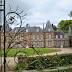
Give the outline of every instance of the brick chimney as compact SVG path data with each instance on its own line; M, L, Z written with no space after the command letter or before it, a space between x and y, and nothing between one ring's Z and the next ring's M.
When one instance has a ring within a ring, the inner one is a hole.
M52 27L53 29L53 25L52 23Z

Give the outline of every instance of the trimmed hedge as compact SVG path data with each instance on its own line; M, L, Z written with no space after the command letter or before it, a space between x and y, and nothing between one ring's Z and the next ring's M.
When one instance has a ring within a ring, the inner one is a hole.
M46 56L32 57L28 58L26 64L22 66L20 66L20 68L25 69L43 69L51 67L55 68L53 67L64 66L71 64L72 64L72 54L63 54L61 55L56 55L50 56ZM23 64L23 63L22 62L22 64Z

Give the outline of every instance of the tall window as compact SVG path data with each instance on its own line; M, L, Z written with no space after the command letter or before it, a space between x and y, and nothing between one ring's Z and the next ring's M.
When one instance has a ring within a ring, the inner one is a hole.
M26 39L28 39L28 35L26 35Z
M67 38L67 35L64 35L64 38Z
M33 35L33 39L35 39L35 35Z
M22 36L20 36L20 40L22 40Z
M18 47L18 46L17 42L15 46Z
M11 48L14 44L15 43L11 43Z
M39 42L37 42L37 47L39 47Z
M50 40L49 45L50 48L52 44L52 43Z
M68 46L68 41L65 41L65 46Z
M35 47L35 42L33 42L33 47Z
M49 35L48 38L51 39L51 35Z
M17 41L17 36L15 38Z
M37 32L39 32L39 29L37 29Z
M28 32L28 29L26 29L26 32Z
M43 39L43 35L41 35L41 39Z
M59 41L56 41L56 47L59 46Z
M56 35L56 38L58 38L58 35Z
M63 38L61 34L60 37L61 38Z
M41 42L41 47L44 47L44 42Z
M37 39L39 39L39 35L37 35Z
M20 47L22 47L22 44L20 42Z

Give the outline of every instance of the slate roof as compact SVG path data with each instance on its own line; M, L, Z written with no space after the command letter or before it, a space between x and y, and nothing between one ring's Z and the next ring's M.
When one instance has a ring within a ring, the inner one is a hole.
M49 31L49 27L51 32L52 31L54 31L50 22L49 20L46 24L45 31L46 32L48 32Z
M54 31L55 36L55 38L57 34L59 39L61 34L64 38L65 33L61 31Z

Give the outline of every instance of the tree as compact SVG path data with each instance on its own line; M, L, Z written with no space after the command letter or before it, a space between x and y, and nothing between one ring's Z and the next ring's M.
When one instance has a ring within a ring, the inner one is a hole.
M68 14L71 18L72 16L72 11L70 11L70 14Z
M57 31L57 28L54 24L53 27L54 31Z
M65 33L67 33L69 28L70 25L72 30L72 20L64 20L66 21L63 20L58 24L59 30L61 30Z

